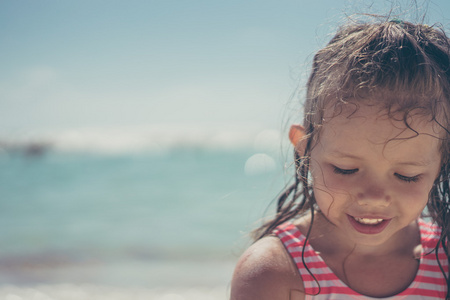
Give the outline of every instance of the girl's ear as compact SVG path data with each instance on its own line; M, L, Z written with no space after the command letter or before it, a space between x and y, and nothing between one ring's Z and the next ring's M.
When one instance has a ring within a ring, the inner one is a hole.
M296 124L295 124L290 127L289 136L289 138L291 142L294 146L297 152L303 155L306 145L306 140L304 139L305 135L305 129L302 125Z

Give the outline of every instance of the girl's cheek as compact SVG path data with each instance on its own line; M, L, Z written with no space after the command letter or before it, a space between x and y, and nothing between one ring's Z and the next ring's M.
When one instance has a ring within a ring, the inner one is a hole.
M335 173L331 170L320 169L320 173L314 170L312 173L314 181L314 186L331 191L338 192L347 192L358 182L355 182L356 177L339 175Z
M432 185L430 185L424 182L408 183L400 182L396 184L395 189L394 189L397 194L406 199L419 199L424 198L428 200L428 196L429 192L431 189Z

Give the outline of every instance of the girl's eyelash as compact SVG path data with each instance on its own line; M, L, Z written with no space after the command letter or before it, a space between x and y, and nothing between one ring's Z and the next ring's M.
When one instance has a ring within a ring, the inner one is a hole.
M333 172L337 174L346 175L350 175L355 173L359 170L357 169L342 169L335 166L333 166Z
M419 181L419 180L421 176L419 175L413 176L411 177L405 176L397 173L393 174L401 180L409 183L411 182L415 182Z
M401 180L406 182L409 183L414 183L419 181L421 176L421 175L412 176L410 177L395 173L394 175ZM342 169L335 166L333 166L333 172L337 174L344 175L350 175L355 173L360 169Z

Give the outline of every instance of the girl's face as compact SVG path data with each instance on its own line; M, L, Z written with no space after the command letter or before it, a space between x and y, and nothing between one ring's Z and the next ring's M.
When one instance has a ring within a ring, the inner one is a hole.
M407 120L410 125L417 133L407 128L403 121L389 119L385 112L380 112L378 107L363 105L355 113L343 111L340 115L325 120L321 130L320 139L311 152L311 170L315 198L324 216L342 233L354 243L368 245L381 245L412 223L419 217L427 202L429 193L440 169L440 151L439 132L433 124L427 121L425 117L413 116Z

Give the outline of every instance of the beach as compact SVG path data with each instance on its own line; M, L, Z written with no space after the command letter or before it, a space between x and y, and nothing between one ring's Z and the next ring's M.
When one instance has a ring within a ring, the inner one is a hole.
M227 292L223 287L212 287L188 288L184 289L180 288L164 289L128 288L121 288L108 286L76 285L65 284L63 285L40 285L31 287L21 288L14 286L7 286L0 288L0 298L7 300L19 300L23 299L48 300L58 299L71 300L93 299L104 300L102 299L121 300L129 299L164 300L215 300L228 299Z

